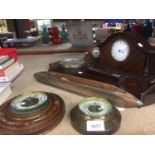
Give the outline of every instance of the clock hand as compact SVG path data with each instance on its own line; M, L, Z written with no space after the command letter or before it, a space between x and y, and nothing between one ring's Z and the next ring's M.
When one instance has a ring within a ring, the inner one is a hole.
M119 53L124 53L123 50L118 50Z

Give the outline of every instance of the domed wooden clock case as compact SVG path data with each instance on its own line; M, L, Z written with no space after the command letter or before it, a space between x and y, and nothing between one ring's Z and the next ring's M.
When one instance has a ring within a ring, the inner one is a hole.
M151 104L155 102L155 68L154 70L155 62L155 48L149 44L149 42L138 33L130 32L122 32L118 33L115 33L109 37L102 43L91 49L86 52L84 58L85 64L85 68L83 65L80 73L81 68L74 70L74 72L70 71L70 74L95 80L108 83L113 84L117 86L126 90L138 98L146 105ZM58 62L54 64L50 64L49 71L56 71L65 72L66 70L59 69ZM67 74L69 71L67 68Z

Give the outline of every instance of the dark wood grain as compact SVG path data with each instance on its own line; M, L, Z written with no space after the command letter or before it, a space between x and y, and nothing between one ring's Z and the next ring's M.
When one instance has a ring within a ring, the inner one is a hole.
M154 87L155 83L155 68L154 70L155 62L155 47L152 47L144 37L137 33L131 32L122 32L120 33L115 33L109 37L102 43L96 45L100 50L100 54L98 58L94 58L92 54L92 49L89 49L85 54L84 58L86 65L85 69L77 68L74 72L69 69L60 69L59 62L54 63L50 64L49 71L54 71L74 75L80 77L110 84L112 84L129 92L142 101L144 105L148 105L154 103L153 99L155 95L155 91L151 89L151 97L149 92L150 88ZM129 56L123 61L117 61L112 58L111 51L112 46L116 40L120 39L125 40L128 44L130 48ZM79 74L80 71L83 74ZM141 46L137 45L140 43Z
M72 92L85 97L89 97L94 96L103 97L107 99L115 105L121 107L131 107L142 106L143 104L135 97L131 95L125 91L124 92L119 90L115 92L110 90L115 89L110 86L109 87L109 91L106 87L106 89L94 87L92 86L94 85L89 85L82 80L78 82L74 82L66 78L60 77L55 76L53 73L47 72L37 72L39 73L35 73L34 76L36 79L38 81L45 84L62 89L66 91ZM108 85L105 86L108 87ZM92 80L91 82L93 82Z
M46 132L51 130L59 124L62 119L64 115L65 110L65 106L63 101L58 95L51 93L47 93L46 91L47 97L48 95L49 102L47 106L42 110L38 112L36 112L30 115L26 115L22 116L23 115L18 115L10 111L10 103L12 99L9 100L0 106L0 134L4 134L19 135L24 135L41 134L46 133Z
M113 69L121 71L125 73L129 73L131 74L143 76L145 67L148 67L148 71L147 75L150 75L155 74L155 69L154 71L152 67L151 69L152 64L154 64L154 61L149 61L149 65L147 66L145 66L146 55L150 55L151 52L151 57L148 58L153 59L154 59L155 53L155 48L150 45L145 38L144 38L136 33L127 33L123 32L125 33L117 33L112 35L104 42L98 45L98 46L100 49L101 53L98 63L103 66L106 67L106 66ZM112 57L111 54L111 48L113 43L118 39L122 39L126 41L129 45L130 47L130 54L128 58L124 61L120 62L115 61ZM87 54L85 59L88 59L87 62L90 62L91 56L92 58L91 54ZM142 43L143 45L143 47L142 48L138 46L138 43Z

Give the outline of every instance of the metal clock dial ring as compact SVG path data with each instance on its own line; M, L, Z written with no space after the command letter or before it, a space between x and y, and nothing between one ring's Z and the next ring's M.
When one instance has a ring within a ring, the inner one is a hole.
M111 55L116 61L120 62L125 61L130 53L130 49L128 43L124 40L120 39L120 40L115 41L112 46L111 51Z

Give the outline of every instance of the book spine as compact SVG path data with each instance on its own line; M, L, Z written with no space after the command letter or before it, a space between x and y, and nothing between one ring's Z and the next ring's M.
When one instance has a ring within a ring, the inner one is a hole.
M17 58L18 60L17 55L16 48L1 48L0 51L0 56L3 55L7 55L11 58L14 58L16 62Z
M9 60L4 63L0 65L0 70L2 70L6 68L14 62L15 62L15 59L14 58L10 58Z
M8 77L6 76L1 76L0 78L0 82L6 82L10 81Z
M2 63L9 59L9 56L7 55L0 55L0 63Z
M4 70L0 70L0 77L6 76L5 71Z
M8 76L8 75L13 73L19 66L19 62L17 61L15 62L14 62L8 66L8 67L4 69L0 69L0 77L3 76Z
M3 91L3 92L0 93L0 105L2 105L7 99L10 95L11 93L11 88L9 84Z
M0 76L0 82L9 82L13 81L21 74L24 69L24 68L23 64L19 64L21 65L17 68L16 67L16 71L13 71L15 72L10 75L12 76Z
M0 86L0 94L9 86L12 84L9 82L4 82L2 83L1 81Z

